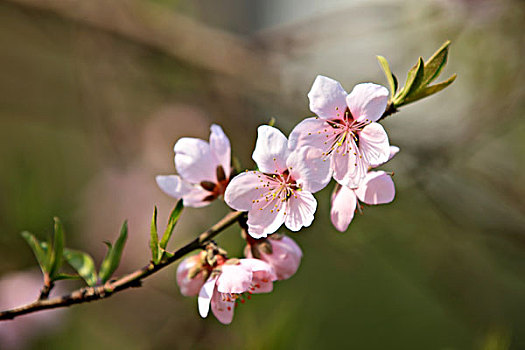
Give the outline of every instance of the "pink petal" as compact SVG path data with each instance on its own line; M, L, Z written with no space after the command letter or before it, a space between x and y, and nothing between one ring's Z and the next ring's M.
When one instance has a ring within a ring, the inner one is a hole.
M337 134L333 134L333 129L325 120L317 118L307 118L296 125L290 134L288 144L290 149L294 150L306 146L310 146L321 149L323 152L328 153L334 141Z
M263 125L258 128L258 135L255 149L252 155L252 159L256 162L259 170L264 173L280 173L286 170L286 160L289 154L287 137L282 132L275 128L267 125Z
M217 282L217 277L206 280L199 293L198 300L198 305L199 313L202 318L206 318L209 312L210 305L211 299L215 288L216 280Z
M372 123L363 128L363 129L359 134L359 148L364 159L368 162L367 165L376 164L382 164L388 161L390 154L390 147L388 137L383 127L377 123Z
M273 233L285 222L285 214L287 210L286 202L283 202L281 198L277 197L268 201L264 198L261 197L261 199L253 205L252 209L248 213L248 233L253 237L257 239L265 237L269 234Z
M394 183L390 175L387 174L383 171L370 171L367 175L360 186L354 191L361 202L371 205L390 203L394 199L395 193L395 188Z
M297 272L301 261L302 253L300 248L294 240L287 236L283 236L278 239L272 239L273 234L268 240L272 247L272 253L268 254L260 251L261 259L263 260L273 267L278 280L284 280L289 278ZM248 245L245 250L245 256L251 258L252 256L250 247Z
M343 115L347 107L345 99L347 94L339 82L324 76L318 75L316 78L308 95L310 103L310 110L321 118L328 119L343 119Z
M250 289L253 293L267 293L273 291L273 281L277 280L277 277L271 265L264 261L259 259L241 259L240 262L242 265L247 267L251 269L253 274L252 285Z
M331 178L331 174L330 163L323 158L322 151L316 148L310 147L303 147L297 149L291 153L287 160L287 164L290 174L302 188L302 190L309 192L314 193L324 188L329 182Z
M222 293L233 293L238 294L246 292L250 288L252 280L253 275L251 269L248 268L240 264L235 265L225 264L222 267L222 272L217 280L217 290Z
M160 175L156 176L156 180L157 184L161 190L170 196L179 199L181 198L191 190L191 185L184 181L177 175Z
M351 93L347 96L346 101L354 119L358 121L363 121L367 120L371 122L377 121L382 115L386 108L389 95L389 90L380 85L369 83L363 83L355 86Z
M176 277L177 283L180 289L182 295L187 296L194 296L198 295L200 290L205 283L202 272L193 277L195 278L189 278L188 273L189 275L190 270L196 266L200 261L200 255L198 254L189 257L185 259L181 262L177 268Z
M289 229L293 231L299 231L302 227L306 227L310 226L313 221L315 210L316 212L317 203L313 195L306 191L296 191L296 196L291 196L288 200L288 205L285 225Z
M270 278L271 282L276 280L276 276L272 266L268 264L268 263L264 261L259 259L248 258L246 259L241 259L239 260L241 265L245 267L250 269L253 272L263 272L267 274Z
M355 194L353 190L347 187L337 184L331 199L331 219L332 223L336 229L342 232L346 231L348 227L354 216L355 211L357 203L357 199Z
M177 171L184 180L194 184L198 184L203 181L217 182L216 175L216 169L219 164L215 156L211 153L209 144L205 141L195 138L182 138L177 141L174 148L175 152L175 163Z
M212 193L204 189L200 185L195 185L191 187L190 191L183 196L183 200L184 206L189 207L198 208L203 207L210 204L211 200L207 199Z
M213 293L213 296L211 301L211 305L212 311L217 320L223 324L229 324L232 322L233 318L235 304L232 300L228 301L228 297L223 295L215 289Z
M247 171L234 177L227 187L225 192L224 199L227 204L232 208L236 210L247 211L251 209L254 204L254 201L260 199L262 194L266 193L268 190L263 186L262 180L272 179L257 171Z
M400 150L400 148L396 146L392 146L391 144L390 149L390 153L387 162L394 158ZM373 168L378 167L386 163L385 161L384 163L374 164L376 163L372 163L369 165Z
M230 142L228 138L225 134L222 129L219 125L213 124L211 127L210 144L210 148L215 157L222 166L224 170L227 178L230 176L231 170L231 149Z
M390 148L390 152L389 156L388 161L392 159L395 155L397 155L398 152L399 154L400 148L397 146L391 145Z
M358 157L355 152L357 148L354 140L350 140L351 148L343 152L334 152L332 155L331 164L333 171L333 178L340 184L347 187L353 188L357 187L366 175L369 166L365 159Z

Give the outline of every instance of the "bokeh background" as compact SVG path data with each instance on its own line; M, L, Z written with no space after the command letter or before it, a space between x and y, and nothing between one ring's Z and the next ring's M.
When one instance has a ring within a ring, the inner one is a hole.
M237 310L232 326L223 326L212 317L203 320L198 316L195 298L182 298L175 283L173 267L146 280L144 287L121 293L107 300L75 307L48 317L44 329L36 322L0 323L0 348L33 349L418 349L525 349L525 84L525 3L521 1L443 0L345 0L308 1L118 0L109 1L7 0L0 2L0 270L2 306L38 295L39 276L32 285L27 276L38 271L32 253L18 233L27 229L43 239L52 232L52 216L59 216L65 223L68 247L89 251L99 263L105 254L104 240L115 240L123 219L130 221L130 235L119 273L138 268L148 261L149 222L154 205L159 206L159 221L164 223L174 202L155 186L154 175L174 173L172 145L182 135L208 139L210 123L222 124L243 167L250 167L257 126L275 117L277 126L287 134L300 120L310 115L306 95L316 74L332 76L350 90L354 84L366 81L387 84L374 56L381 53L401 80L420 54L427 58L447 39L453 40L444 78L458 72L456 83L437 95L409 106L383 122L393 143L403 151L384 168L395 172L397 192L394 204L366 208L345 233L336 232L329 223L329 198L332 185L318 194L319 206L313 226L293 235L305 252L301 268L292 279L277 283L273 294L257 296ZM173 239L172 248L189 240L228 212L224 203L216 203L206 209L185 209ZM233 256L240 255L243 248L237 227L228 229L217 241ZM78 282L62 282L62 290L78 288Z

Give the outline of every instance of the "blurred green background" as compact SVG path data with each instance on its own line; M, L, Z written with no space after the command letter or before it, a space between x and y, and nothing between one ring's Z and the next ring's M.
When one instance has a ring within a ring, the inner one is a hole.
M348 91L358 82L371 81L387 85L374 55L385 55L400 80L421 55L427 58L447 39L453 40L444 78L458 72L457 82L440 94L406 107L383 123L393 143L403 151L384 168L394 172L397 192L394 204L367 208L342 235L329 222L329 198L332 185L318 194L319 206L313 226L291 235L305 251L301 269L292 279L277 283L273 294L259 295L237 310L232 326L223 326L211 316L202 321L197 312L196 298L182 298L174 281L175 266L148 279L142 288L124 292L105 301L73 307L63 314L61 324L27 338L17 347L32 349L343 349L525 349L525 74L525 3L521 1L445 0L424 1L356 0L299 1L125 0L101 1L7 0L0 3L0 235L0 277L37 266L31 252L18 233L25 229L45 238L52 230L52 216L59 216L65 223L68 247L89 251L99 263L105 253L104 240L115 240L122 220L130 219L130 236L118 274L137 268L148 262L149 221L154 205L159 207L159 222L165 222L173 201L156 187L154 175L174 173L172 145L181 135L207 139L211 122L222 125L244 167L250 167L257 126L275 117L277 126L287 134L297 122L310 115L306 95L317 73L340 80ZM229 210L221 202L205 209L186 209L172 241L173 249L211 225ZM243 248L237 227L229 228L217 241L235 257ZM78 288L78 282L62 282L64 290Z

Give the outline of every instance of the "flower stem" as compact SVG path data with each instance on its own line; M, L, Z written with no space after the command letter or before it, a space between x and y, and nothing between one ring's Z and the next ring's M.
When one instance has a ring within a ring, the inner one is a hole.
M185 255L195 250L203 248L210 240L228 227L241 219L245 214L245 212L235 211L227 214L218 222L200 235L192 241L175 251L172 256L156 264L152 262L145 266L135 271L116 279L108 281L104 285L92 287L84 287L63 296L50 299L39 299L32 303L8 310L0 312L0 320L9 320L19 316L32 313L41 310L60 308L107 298L120 291L133 287L140 287L142 284L142 280L173 263Z

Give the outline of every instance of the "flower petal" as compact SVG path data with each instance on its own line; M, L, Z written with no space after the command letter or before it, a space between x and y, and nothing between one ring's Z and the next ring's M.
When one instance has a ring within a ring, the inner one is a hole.
M388 137L383 127L378 123L372 123L363 128L363 129L359 134L359 149L364 158L368 163L366 164L382 164L388 161L390 154L390 147Z
M216 175L216 169L219 164L218 161L212 153L210 149L210 145L205 141L197 138L182 138L177 141L174 148L175 152L175 163L177 171L184 180L194 184L198 184L203 181L217 182Z
M363 121L367 120L371 122L377 121L382 115L386 108L390 91L383 86L371 83L363 83L355 86L351 93L346 98L346 102L351 112L354 119L358 121Z
M345 186L337 184L332 195L331 202L331 219L332 223L336 229L342 232L346 231L348 227L354 216L355 211L357 203L356 195L353 190Z
M334 135L332 130L334 130L325 120L317 118L306 118L294 127L289 137L288 145L291 150L295 150L304 146L310 146L321 149L326 153L329 151L337 135Z
M390 160L399 153L400 149L398 146L391 145L390 147L390 151L388 161Z
M194 296L198 295L200 290L205 282L203 278L203 274L200 272L193 278L189 278L189 272L200 262L200 258L199 254L188 257L181 262L177 268L176 277L177 283L180 289L182 295L187 296Z
M233 293L238 294L246 292L250 288L252 280L253 275L251 269L247 267L240 264L232 265L234 264L223 264L222 267L222 272L217 280L217 290L222 293Z
M253 274L252 283L250 290L253 293L267 293L273 291L273 281L277 280L277 277L274 271L273 267L266 262L262 260L258 259L240 259L240 263L245 266L251 269Z
M367 175L360 186L354 191L361 202L371 205L390 203L395 198L395 188L394 183L390 175L389 175L383 171L370 171Z
M215 157L223 168L225 172L227 179L231 172L231 149L230 142L228 138L225 134L222 129L219 125L214 124L211 126L210 143L210 148Z
M256 202L248 213L248 233L253 237L257 239L265 237L269 234L273 233L285 222L285 214L287 210L287 203L282 201L281 197L277 197L271 200L267 201L261 197L260 202Z
M233 319L234 309L235 303L231 299L229 300L225 297L219 292L215 289L213 293L213 296L211 301L211 305L212 311L217 320L223 324L230 324Z
M157 175L156 180L157 184L161 190L170 196L179 199L181 198L191 190L191 185L186 182L179 177L181 176L175 175Z
M249 258L245 258L247 259L241 259L239 260L241 265L249 269L253 272L265 272L270 276L272 281L276 280L276 277L273 269L271 265L264 261L259 259Z
M399 147L395 146L390 146L390 151L387 162L391 160L391 159L395 157L396 154L400 151ZM386 162L378 163L378 164L371 162L370 165L370 167L375 168L380 166L386 163Z
M285 224L287 228L293 231L299 231L302 227L306 227L310 226L314 219L314 214L316 210L317 204L316 200L310 192L304 191L295 191L296 196L291 196L288 200L288 206Z
M330 181L332 175L331 172L330 163L323 158L322 151L319 149L311 147L301 147L291 153L287 160L287 164L290 174L301 187L303 191L314 193L324 188Z
M203 189L200 185L195 185L191 187L190 191L183 196L183 200L184 206L189 207L198 208L206 206L210 204L213 199L215 198L210 191Z
M274 180L258 171L247 171L234 177L227 187L225 192L224 199L228 206L236 210L247 211L251 209L255 201L261 197L268 190L261 186L263 180L273 181Z
M347 94L339 82L330 78L320 75L318 75L315 80L308 95L310 110L321 118L328 119L343 119L343 115L347 107L345 99Z
M273 127L267 125L263 125L258 128L258 135L255 149L252 155L252 158L256 163L260 171L264 173L278 173L283 172L286 168L286 160L290 151L288 149L288 142L286 136L279 130Z
M217 279L216 277L207 280L202 287L199 293L198 300L198 305L199 313L202 318L206 318L209 312L210 304L215 287Z
M354 188L358 187L360 183L367 173L369 164L367 163L365 159L358 157L355 151L357 147L354 140L350 140L350 145L347 150L336 152L332 154L331 164L333 171L333 176L336 181L342 185L347 187Z

